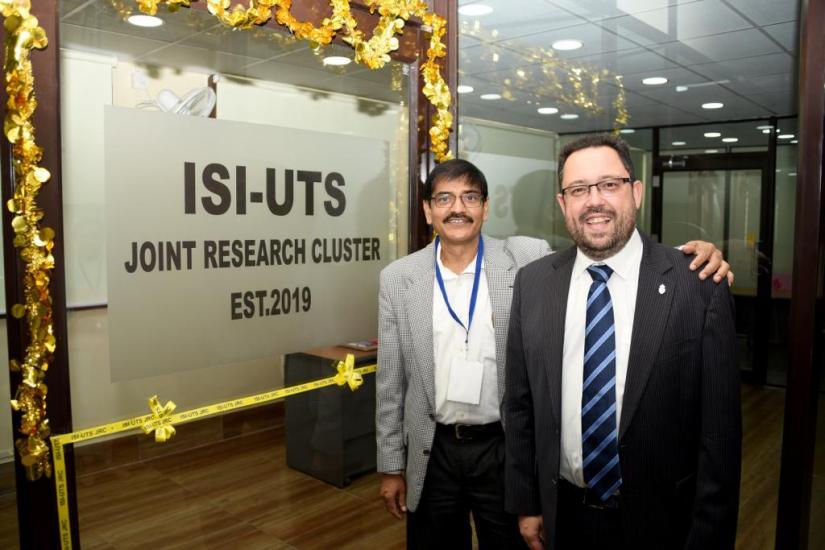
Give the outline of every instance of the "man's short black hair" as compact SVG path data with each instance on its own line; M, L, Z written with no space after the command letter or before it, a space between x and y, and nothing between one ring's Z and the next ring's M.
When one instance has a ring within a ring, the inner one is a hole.
M474 164L462 159L452 159L439 164L431 171L426 180L424 188L424 200L430 200L436 183L443 180L466 180L472 185L479 188L484 200L488 198L488 187L486 179L483 173Z
M619 137L609 134L593 134L580 137L566 144L562 149L558 158L558 176L559 188L561 188L563 177L564 166L569 156L580 150L593 147L608 147L615 150L628 173L632 181L636 181L635 172L629 148L626 142Z

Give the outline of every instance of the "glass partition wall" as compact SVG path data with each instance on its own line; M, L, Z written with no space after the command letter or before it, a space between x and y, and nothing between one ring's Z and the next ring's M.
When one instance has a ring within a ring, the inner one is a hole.
M60 26L64 205L73 422L76 429L146 414L149 395L187 410L284 387L284 357L292 353L376 337L378 270L407 251L409 147L410 66L394 61L377 71L352 62L353 50L335 45L318 50L266 27L241 32L223 26L204 9L160 10L158 27L136 27L114 2L62 1ZM343 491L286 467L282 415L270 404L243 414L220 416L180 427L176 436L164 445L133 435L75 446L80 535L83 546L238 545L297 547L332 536L352 513L370 511L362 525L376 537L397 538L402 531L380 508L373 476ZM313 444L325 449L329 442L312 437ZM322 373L335 374L332 360Z
M14 433L11 418L12 411L10 407L6 406L0 408L0 547L11 549L19 548L19 541L17 507L17 497L14 456L15 452L14 442L19 435ZM0 297L0 356L5 360L9 359L6 327L7 311L5 304L5 292ZM0 395L10 395L10 377L16 381L17 374L12 372L9 376L0 376ZM1 260L4 251L0 251Z
M490 197L490 230L499 235L523 234L544 238L557 250L570 245L556 201L558 150L570 140L589 133L616 132L628 143L639 178L645 183L645 196L637 225L662 243L675 246L696 238L713 242L723 252L736 275L732 290L736 304L737 356L743 380L744 449L737 548L773 548L775 537L783 411L788 357L787 317L791 295L797 136L795 114L796 2L770 3L702 0L697 2L573 1L521 2L459 1L459 103L461 156L477 162L505 191ZM516 189L524 190L530 209L516 210ZM508 129L504 139L497 139L485 129L490 126ZM513 218L502 225L495 213ZM524 183L525 173L533 177L531 186ZM534 171L542 162L547 173Z

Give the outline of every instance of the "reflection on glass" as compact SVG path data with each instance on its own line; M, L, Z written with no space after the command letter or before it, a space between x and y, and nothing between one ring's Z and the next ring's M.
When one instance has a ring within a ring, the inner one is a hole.
M674 245L696 239L713 242L722 247L736 277L733 289L733 294L755 296L757 283L757 242L759 233L762 174L760 170L730 170L724 171L666 172L663 196L663 242Z
M695 239L713 242L722 250L736 276L732 291L737 303L737 360L744 370L752 369L756 344L756 303L758 271L758 258L757 241L759 236L762 170L706 170L665 172L663 182L662 242L673 246Z
M769 121L734 122L715 123L704 125L678 126L660 128L660 155L665 156L677 155L712 154L768 151L769 131Z
M489 215L484 227L485 233L498 238L514 235L523 235L546 239L555 249L567 242L563 219L555 202L555 194L557 189L555 163L556 149L556 135L552 133L507 125L469 117L461 117L459 129L459 156L477 165L486 176L489 189Z
M797 178L797 146L790 144L778 144L776 163L776 181L774 215L774 240L773 251L772 294L774 298L790 298L791 292L794 240L794 228Z
M14 457L15 453L14 444L15 435L12 427L11 409L6 401L11 395L10 379L7 373L0 375L0 395L5 406L0 406L0 548L16 549L19 545L15 473ZM0 322L0 362L8 363L7 320L5 302L5 291L0 296L0 313L4 314ZM0 264L3 258L2 242L0 242ZM0 283L5 283L5 276L0 272Z
M380 145L380 158L352 156L351 162L382 167L384 176L376 182L347 181L347 213L359 212L351 221L355 230L383 219L381 259L367 266L374 270L357 277L343 266L326 289L341 285L371 295L355 308L341 305L357 293L340 294L340 300L320 301L321 284L313 288L313 311L323 308L323 319L312 326L293 325L323 345L375 337L374 332L343 337L339 333L363 325L375 328L377 306L378 268L407 251L409 85L408 67L394 62L375 72L355 63L329 64L329 56L353 57L352 50L334 45L317 51L267 27L242 32L221 26L206 10L183 9L173 14L160 10L164 25L151 29L133 27L124 21L130 2L61 1L61 99L69 345L71 349L73 424L81 428L146 413L146 397L158 393L162 401L173 399L181 411L284 386L280 351L245 361L232 360L184 372L114 381L109 338L116 330L105 246L115 240L106 217L107 196L116 186L106 179L111 152L103 128L107 106L170 111L208 111L208 88L217 94L214 116L224 124L278 127L281 135L309 130L351 147L360 140ZM277 514L295 514L292 506L316 506L324 516L343 517L353 502L342 503L341 494L327 492L322 484L286 468L282 434L274 424L273 407L262 413L250 412L241 417L221 417L179 427L177 436L162 447L134 436L76 448L81 535L84 545L144 546L249 544L269 547L295 543L310 527L292 533ZM221 158L221 140L203 138L210 158L185 159L198 163L244 164L245 159ZM302 229L323 231L324 216L304 216L305 185L295 185ZM251 229L248 238L288 238L273 213L272 221ZM264 170L248 174L250 212L256 200L250 193L266 187ZM202 331L206 318L171 330L183 340ZM283 271L270 266L255 267L272 281L269 288L283 288ZM215 234L196 239L225 239L230 215L215 222ZM318 167L273 165L279 186L286 181L285 169L314 170ZM279 331L252 333L260 344L279 343ZM226 281L227 291L253 289L242 280ZM145 213L147 227L156 227L160 206ZM322 183L316 192L315 205L320 210L326 197ZM290 488L310 488L311 504ZM137 148L131 153L148 164L155 160ZM245 142L239 138L223 148L237 151ZM169 309L180 308L182 297L168 300ZM367 183L382 187L382 193L368 193ZM149 132L136 138L151 143L156 137ZM300 148L303 155L316 153L312 144ZM228 349L234 342L217 342Z

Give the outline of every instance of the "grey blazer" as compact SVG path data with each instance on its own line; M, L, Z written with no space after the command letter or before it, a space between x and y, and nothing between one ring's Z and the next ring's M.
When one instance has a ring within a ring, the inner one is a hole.
M395 261L385 268L380 274L378 366L376 384L377 470L386 473L405 472L407 487L407 508L415 512L422 491L435 429L434 348L432 321L435 254L432 242L427 248ZM505 349L514 278L520 267L551 252L549 245L542 240L525 237L513 237L501 240L484 236L484 266L492 307L496 346L499 400L504 396Z

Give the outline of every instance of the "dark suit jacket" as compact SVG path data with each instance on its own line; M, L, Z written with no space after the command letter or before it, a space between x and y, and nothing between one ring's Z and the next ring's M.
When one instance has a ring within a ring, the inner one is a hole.
M716 284L710 279L702 281L687 266L691 259L679 251L654 243L642 234L644 250L640 268L637 299L619 435L619 453L623 483L620 489L620 511L628 548L689 548L702 549L733 548L737 524L741 453L741 417L739 375L735 359L735 329L732 303L727 283ZM521 269L515 281L507 347L505 405L507 451L506 460L506 508L517 515L543 515L546 540L555 540L560 453L562 364L566 307L576 248L535 261ZM667 292L658 292L663 283Z

